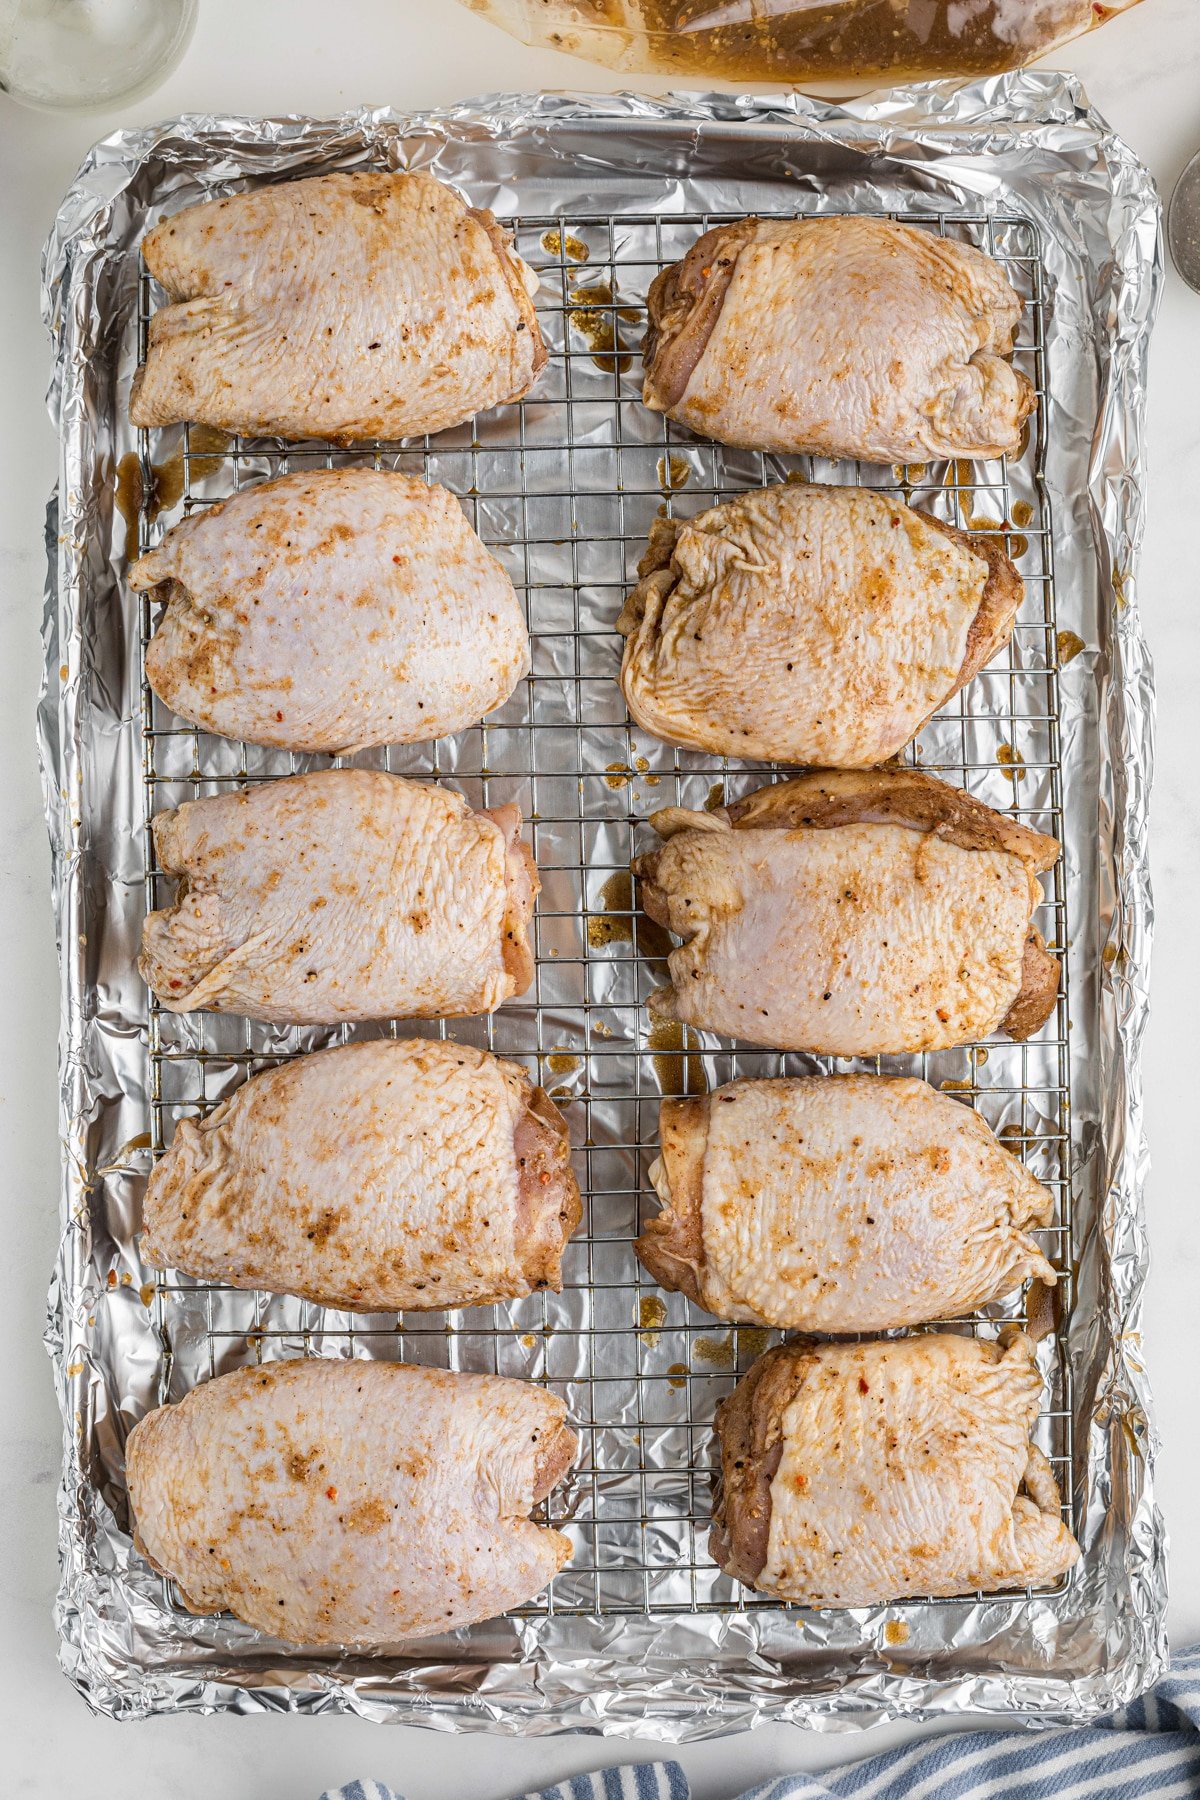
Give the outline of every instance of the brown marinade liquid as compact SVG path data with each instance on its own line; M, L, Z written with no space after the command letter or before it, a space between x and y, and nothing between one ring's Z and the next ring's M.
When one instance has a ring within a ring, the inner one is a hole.
M971 16L972 9L950 0L856 0L786 11L786 0L769 11L747 0L737 9L725 0L634 0L650 40L650 66L672 73L707 74L731 80L856 79L886 74L891 77L988 74L1010 69L1030 60L1059 40L1099 23L1131 2L1104 5L1092 0L1063 0L1036 39L1001 37L994 28L1006 9L993 0ZM607 0L577 0L571 12L582 27L613 25L613 14ZM727 20L736 9L758 16L705 28L705 14L714 13Z

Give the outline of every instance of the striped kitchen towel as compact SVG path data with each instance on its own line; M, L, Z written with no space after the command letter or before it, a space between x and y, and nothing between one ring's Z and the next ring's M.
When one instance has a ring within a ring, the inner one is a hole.
M593 1774L576 1776L531 1795L524 1796L522 1800L689 1800L689 1785L679 1764L656 1762L613 1768ZM327 1791L321 1800L404 1800L384 1784L368 1781L354 1781L347 1786Z
M1200 1646L1174 1657L1169 1675L1150 1693L1094 1727L1044 1733L996 1732L952 1733L816 1775L802 1773L774 1778L743 1793L737 1800L1093 1800L1200 1800ZM680 1765L668 1762L632 1766L569 1779L524 1800L688 1800L689 1787ZM387 1787L367 1781L328 1792L322 1800L402 1800Z

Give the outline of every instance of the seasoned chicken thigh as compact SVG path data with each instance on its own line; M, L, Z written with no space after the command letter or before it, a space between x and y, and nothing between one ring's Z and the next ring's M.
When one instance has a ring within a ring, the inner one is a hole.
M157 224L141 245L146 264L173 304L151 317L146 363L134 378L129 411L135 425L152 427L190 419L234 432L290 438L393 439L440 431L486 409L519 399L547 360L531 300L538 282L489 212L467 208L455 192L424 173L339 173L258 188L190 208Z
M661 1154L649 1172L664 1208L634 1244L637 1255L655 1278L725 1320L835 1334L875 1331L960 1315L1005 1295L1033 1274L1053 1285L1056 1273L1025 1228L1049 1223L1053 1197L1000 1145L981 1116L918 1080L863 1076L734 1081L701 1098L662 1102L660 1113Z
M741 495L690 520L658 519L617 628L626 634L620 685L637 724L670 742L738 757L836 767L866 767L885 761L904 747L928 718L1007 643L1024 592L1021 577L995 538L968 535L872 490L790 483Z
M915 1595L942 1597L1052 1583L1076 1562L1079 1548L1060 1517L1060 1494L1047 1458L1029 1442L1044 1387L1028 1337L1015 1333L1006 1344L942 1334L926 1334L904 1339L850 1344L787 1343L761 1356L715 1416L722 1475L709 1551L725 1571L769 1596L811 1607L867 1607Z
M258 1074L201 1121L180 1120L172 1146L151 1174L144 1203L142 1254L149 1263L232 1285L297 1293L318 1303L357 1310L431 1310L486 1304L561 1285L562 1252L582 1213L562 1115L518 1065L452 1041L404 1039L367 1042L321 1051Z
M762 789L713 814L668 808L651 819L664 845L633 863L646 913L687 941L668 957L672 986L650 997L657 1015L775 1048L844 1056L939 1050L1002 1030L1025 1038L1044 1023L1054 1005L1060 969L1030 919L1042 896L1035 872L1051 868L1060 851L1056 840L1021 826L930 776L905 769L847 774L815 773Z
M778 220L750 218L705 232L681 262L662 271L649 290L644 403L721 442L758 449L890 462L994 456L1018 451L1024 421L1036 405L1032 384L1009 363L1022 303L999 265L982 251L928 231L869 216Z
M138 969L167 1009L226 1011L279 1023L332 1023L353 1019L454 1016L489 1011L529 986L535 968L526 933L539 883L532 856L519 837L521 815L515 805L477 814L453 791L376 771L344 769L315 772L191 802L154 819L155 848L162 869L181 880L175 904L146 918Z
M145 654L148 680L165 703L187 719L224 736L300 751L335 752L430 739L460 731L506 700L530 664L525 621L508 576L471 529L457 501L444 489L395 472L346 468L293 474L253 487L185 519L129 570L133 591L156 590L168 609Z
M240 1370L217 1378L142 1419L127 1439L126 1462L136 1546L157 1570L174 1578L193 1613L231 1612L258 1630L297 1644L373 1646L448 1632L527 1601L550 1580L571 1554L566 1537L529 1521L529 1512L567 1474L578 1448L560 1399L530 1382L392 1363L308 1358Z

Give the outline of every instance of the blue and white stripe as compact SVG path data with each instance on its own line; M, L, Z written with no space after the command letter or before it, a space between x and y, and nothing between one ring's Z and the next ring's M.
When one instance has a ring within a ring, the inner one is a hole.
M655 1762L611 1768L595 1773L576 1776L527 1796L522 1800L689 1800L689 1787L682 1768L676 1763ZM401 1796L382 1784L371 1781L355 1781L344 1787L328 1791L321 1800L403 1800Z
M689 1786L679 1764L659 1762L612 1768L592 1774L577 1776L539 1792L536 1796L527 1796L524 1800L689 1800Z
M402 1800L383 1784L368 1779L355 1781L334 1790L329 1790L322 1796L322 1800Z
M1200 1650L1199 1646L1175 1657L1169 1675L1150 1693L1094 1727L1042 1734L984 1732L951 1734L816 1775L799 1774L775 1778L744 1793L739 1800L1094 1800L1200 1800ZM688 1784L679 1764L657 1763L611 1769L565 1781L524 1800L689 1800ZM329 1792L322 1800L402 1800L384 1785L367 1781Z

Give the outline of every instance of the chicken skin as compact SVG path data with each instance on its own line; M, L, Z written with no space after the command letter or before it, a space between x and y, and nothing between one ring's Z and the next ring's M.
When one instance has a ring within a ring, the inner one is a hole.
M902 1339L848 1344L788 1343L760 1357L716 1415L722 1477L709 1550L726 1573L780 1600L812 1607L867 1607L919 1595L942 1597L1050 1584L1078 1560L1079 1548L1061 1518L1059 1492L1048 1459L1030 1441L1044 1386L1028 1337L1015 1333L1006 1344L938 1333Z
M656 1015L774 1048L849 1056L939 1050L1003 1030L1023 1038L1043 1025L1054 1006L1060 970L1030 918L1042 895L1035 873L1052 867L1060 851L1056 840L1014 823L957 789L909 769L814 774L764 788L713 814L668 808L650 820L665 843L634 862L643 907L651 918L687 941L668 956L672 986L650 996Z
M636 723L666 741L732 756L836 768L873 766L899 753L930 716L1007 643L1024 593L1019 574L995 538L968 535L871 490L790 483L738 496L690 520L658 519L617 628L626 634L620 685Z
M158 1571L174 1578L190 1611L203 1614L227 1610L258 1630L293 1643L369 1647L451 1631L530 1600L569 1559L567 1537L529 1521L529 1512L567 1474L578 1448L560 1399L530 1382L392 1363L307 1358L243 1369L217 1378L140 1420L129 1437L125 1454L136 1547Z
M580 1195L570 1165L570 1140L562 1115L518 1065L450 1041L403 1039L358 1043L314 1053L254 1076L203 1120L181 1119L170 1149L151 1174L144 1203L142 1253L148 1263L236 1286L292 1292L322 1304L360 1311L445 1309L486 1304L561 1285L562 1250L581 1217Z
M521 818L515 805L477 814L449 789L376 771L343 769L300 775L187 803L153 821L159 865L181 882L175 904L147 916L138 970L166 1008L178 1012L206 1009L288 1024L398 1017L449 1017L489 1011L529 986L535 969L526 931L539 884L531 854L519 838Z
M1036 399L1031 382L1009 362L1022 303L998 263L979 250L928 231L874 217L825 217L806 219L746 219L705 232L681 262L662 271L651 286L645 358L644 403L712 439L748 448L888 463L1015 454Z
M963 1314L1007 1294L1033 1275L1052 1285L1057 1275L1026 1228L1048 1224L1054 1199L997 1140L979 1114L918 1080L863 1076L734 1081L701 1098L662 1102L660 1113L661 1154L649 1171L664 1208L634 1244L639 1258L656 1279L724 1320L834 1334L884 1330Z
M145 655L148 680L163 701L181 716L217 734L297 751L334 753L432 739L462 730L505 701L530 665L525 620L508 576L471 529L457 501L445 489L393 472L343 468L294 474L242 490L229 500L191 515L134 564L127 579L134 592L155 591L168 607Z
M423 173L338 173L261 187L190 208L157 224L142 243L145 263L172 303L151 318L146 365L135 375L129 407L133 424L149 428L189 419L233 432L286 438L393 439L437 432L525 394L547 359L531 300L538 281L489 212L468 209L454 191Z

